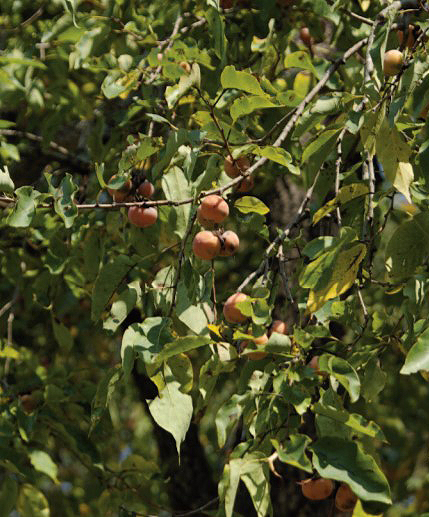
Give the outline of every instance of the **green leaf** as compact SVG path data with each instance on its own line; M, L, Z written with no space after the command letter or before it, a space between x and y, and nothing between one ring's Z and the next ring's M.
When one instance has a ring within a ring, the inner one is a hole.
M111 332L115 332L119 326L125 319L129 313L136 305L138 300L140 300L142 293L139 279L130 283L119 295L119 296L113 303L111 308L109 317L103 322L103 328Z
M279 460L307 472L312 473L313 470L311 462L306 454L306 450L311 441L311 440L308 436L300 434L290 434L287 441L286 441L281 444L276 440L271 441L277 452Z
M327 149L330 149L333 145L341 129L333 129L329 130L326 130L320 135L305 147L304 151L302 155L302 162L304 163L308 161L314 155L319 152L323 153L323 158L326 159Z
M121 353L123 369L126 376L130 374L133 366L135 353L138 353L144 363L148 366L152 366L159 363L158 359L158 355L166 344L172 341L172 336L169 329L171 322L169 318L155 317L150 317L145 319L143 323L139 324L133 324L127 328L123 336L122 342Z
M247 214L255 212L256 213L263 215L267 214L269 212L269 208L260 200L257 198L249 196L243 196L236 201L234 207L242 213Z
M421 371L429 371L429 328L422 332L407 354L405 362L400 371L401 374L407 375Z
M182 353L169 358L167 361L168 368L171 370L172 377L179 382L181 387L180 390L184 393L190 392L193 386L193 378L194 378L192 362L187 355Z
M108 370L104 375L100 381L97 386L97 390L92 403L94 408L104 408L108 406L117 384L121 379L122 375L121 366L118 364Z
M35 213L36 205L35 201L40 197L40 193L32 188L31 186L24 186L17 189L15 192L17 199L16 203L12 211L7 218L7 222L10 226L17 227L28 227L32 221Z
M173 382L168 382L165 387L156 398L148 402L150 412L156 423L171 434L175 439L177 451L180 457L180 447L185 438L188 429L190 425L193 411L192 398L188 395L181 392L179 383L175 381Z
M355 402L359 399L360 389L360 379L354 368L344 359L328 354L323 354L319 359L319 370L327 372L338 380L342 384L349 394L351 402Z
M252 499L258 517L264 517L271 515L272 511L269 490L269 470L262 453L255 452L246 455L242 458L235 458L230 460L229 465L225 466L225 473L226 488L224 497L226 517L232 517L237 490L240 479L244 482Z
M70 352L73 347L73 338L68 329L60 321L58 324L54 317L52 320L52 325L55 338L60 346L61 349L66 353Z
M45 70L47 69L46 65L42 62L38 60L34 59L21 58L6 56L0 56L0 64L12 64L32 67L39 68Z
M200 76L200 69L198 64L194 62L192 65L191 72L187 74L181 76L178 84L173 86L167 86L165 92L165 96L168 106L171 110L174 107L181 97L183 97L194 85L199 87L201 79Z
M164 344L162 351L158 355L157 360L162 361L166 360L171 357L206 345L211 342L211 338L208 336L187 336L183 337L177 337L174 341Z
M94 321L98 321L113 295L128 274L134 267L136 265L136 261L124 255L119 255L113 259L107 264L102 267L96 279L92 295L92 303L91 316Z
M284 68L297 68L309 70L311 72L316 76L316 72L312 63L310 55L305 51L298 51L287 54L284 60Z
M376 357L374 357L369 361L365 367L365 371L361 389L362 395L364 399L368 402L373 401L378 394L382 391L385 385L387 377L387 373L382 370Z
M4 192L9 193L13 192L15 187L14 183L10 177L9 171L7 166L6 165L2 171L0 168L0 192Z
M225 36L225 24L223 18L220 14L218 10L213 8L208 8L210 9L205 10L205 16L207 20L208 24L210 30L209 33L214 39L214 49L215 53L222 63L224 63L225 59L227 44L227 40Z
M236 424L243 411L246 402L249 398L248 394L241 395L237 394L233 394L228 400L223 403L217 412L215 419L218 447L220 448L224 447L229 434Z
M45 474L52 479L55 483L59 483L57 476L58 472L58 468L56 464L52 460L50 456L44 451L40 450L33 450L29 455L30 461L33 466L36 470Z
M221 76L221 84L224 89L229 88L238 89L257 96L267 97L267 95L262 89L257 79L251 74L247 72L241 71L237 71L234 66L226 66L223 70Z
M191 196L190 184L182 170L179 167L175 166L170 169L170 171L162 176L162 187L167 200L180 200L188 198ZM191 205L188 203L173 208L171 212L171 226L174 231L180 238L184 237L187 227L191 210Z
M379 426L375 422L366 420L365 418L358 414L349 412L345 410L340 410L332 406L328 406L320 403L316 403L313 408L314 413L327 417L353 429L353 430L379 440L386 441L385 437Z
M247 115L257 110L269 108L274 108L279 107L264 95L264 97L258 96L245 96L235 100L230 109L230 113L232 118L234 122L239 118Z
M285 149L277 147L271 146L266 146L264 147L254 146L251 151L254 154L265 157L270 160L280 164L288 168L290 172L296 175L300 175L300 170L292 164L292 157Z
M383 473L372 456L364 452L358 443L349 441L336 437L325 437L320 439L310 447L313 452L313 464L318 473L325 478L343 482L349 485L358 498L363 501L367 501L379 503L380 507L385 509L391 502L389 485Z
M21 517L50 517L49 503L43 493L33 486L29 484L24 484L20 487L17 504L17 509Z
M1 510L5 516L9 516L10 513L15 507L18 495L18 484L15 479L8 475L4 475L0 489L0 506Z
M429 253L429 212L422 212L413 217L412 219L404 222L394 231L387 245L385 253L386 266L391 276L400 278L409 276L413 274L418 266L425 262Z

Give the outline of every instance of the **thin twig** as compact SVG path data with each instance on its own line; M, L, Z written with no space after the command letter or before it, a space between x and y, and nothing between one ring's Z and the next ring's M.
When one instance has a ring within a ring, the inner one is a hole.
M191 515L195 515L208 508L219 500L219 496L217 496L198 508L195 509L187 512L181 513L176 513L175 512L174 517L186 517Z
M340 176L342 161L342 144L344 136L346 132L346 127L344 127L340 133L337 140L337 159L335 163L335 169L336 173L335 178L335 196L337 197L339 192L340 184ZM342 225L341 213L340 206L337 206L336 211L337 221L340 229Z

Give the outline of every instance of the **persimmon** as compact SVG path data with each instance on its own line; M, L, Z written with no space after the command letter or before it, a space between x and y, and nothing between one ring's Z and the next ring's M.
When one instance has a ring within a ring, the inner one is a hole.
M250 161L246 156L242 156L234 160L233 160L231 156L227 156L224 161L224 168L225 172L229 177L234 178L240 176L241 172L245 172L250 166Z
M221 236L221 245L220 256L230 256L236 253L239 247L239 238L235 232L229 230L224 232Z
M210 230L214 229L215 228L215 224L213 221L206 219L201 215L201 211L200 208L202 207L198 207L197 212L197 219L198 221L205 229Z
M235 189L238 192L244 193L248 192L253 189L254 185L254 178L251 176L247 176L242 179L238 184Z
M306 498L311 500L316 501L322 500L328 498L332 493L334 489L334 484L332 480L327 479L323 478L314 479L310 479L312 478L301 481L301 487L302 493Z
M137 190L137 193L142 197L147 198L151 198L155 190L153 185L150 181L146 180L144 180L139 186Z
M226 201L222 197L215 194L211 194L213 195L206 196L202 201L198 210L202 219L219 223L223 222L229 214L229 207Z
M272 323L270 330L270 333L275 332L281 334L287 335L288 331L288 327L287 323L280 320L274 320Z
M225 318L227 322L232 323L243 323L247 320L247 316L243 314L237 306L237 303L246 301L249 298L246 294L239 292L230 296L225 302L223 308L223 313Z
M392 76L396 75L401 71L403 64L403 56L402 52L396 49L393 49L388 51L384 54L383 65L384 74L387 76Z
M347 484L342 483L338 489L336 493L335 500L335 505L337 509L343 512L347 512L353 510L357 502L357 497Z
M108 192L115 202L124 202L128 196L131 190L132 186L132 182L128 179L119 189L107 188ZM110 182L116 179L118 175L113 175L110 179L109 183Z
M302 42L307 46L311 46L312 42L312 39L310 31L308 27L302 27L299 32L299 36Z
M142 228L147 227L152 225L156 222L158 215L157 209L155 207L133 206L128 209L128 218L131 223L137 226Z
M267 356L267 352L263 351L257 351L246 354L246 358L247 357L252 360L259 360L264 358ZM263 345L267 343L269 338L268 338L267 334L263 334L263 335L258 337L253 340L254 345ZM248 342L246 341L242 343L242 347L243 349L247 348L248 344Z
M187 62L183 61L179 63L179 65L188 75L191 71L191 65Z
M409 24L408 26L408 30L406 31L401 30L397 30L397 34L400 46L402 46L404 42L404 32L408 33L407 34L407 38L406 42L404 46L411 49L414 46L416 38L415 37L415 28L413 25Z
M208 231L201 231L196 234L193 241L193 246L192 246L194 254L199 258L205 260L212 260L219 254L221 246L220 240L217 235L212 232Z

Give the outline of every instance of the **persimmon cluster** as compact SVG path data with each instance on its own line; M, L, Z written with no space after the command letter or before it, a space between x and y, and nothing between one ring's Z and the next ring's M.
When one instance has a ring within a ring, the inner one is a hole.
M153 184L145 178L134 190L132 181L128 178L122 186L117 189L108 186L108 191L115 202L120 202L133 201L136 199L150 199L153 195L155 190ZM130 222L136 226L143 228L153 225L157 221L158 213L156 207L133 206L128 209L128 218ZM110 181L116 179L115 174Z
M239 247L239 239L236 233L230 230L224 231L216 229L217 225L222 223L229 216L229 207L226 201L220 196L214 194L204 197L197 211L197 221L206 229L197 233L194 238L192 247L195 256L203 260L211 260L218 256L230 256L236 253Z

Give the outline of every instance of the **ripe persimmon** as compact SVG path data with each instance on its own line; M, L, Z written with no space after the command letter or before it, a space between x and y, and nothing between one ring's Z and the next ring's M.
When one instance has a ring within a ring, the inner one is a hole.
M128 179L119 189L114 189L109 187L107 188L108 192L115 202L124 202L128 196L131 190L132 186L132 182ZM117 177L118 176L114 175L111 177L109 182L116 179Z
M347 484L342 483L338 489L336 493L335 500L335 505L338 510L345 512L352 511L355 506L357 502L357 497Z
M147 227L152 225L156 222L158 215L157 209L155 207L131 206L128 211L128 218L131 223L137 226L142 228Z
M222 197L215 194L211 194L203 198L200 205L198 209L199 214L202 220L213 221L211 222L219 223L223 222L229 214L229 207L226 201Z
M201 231L196 234L193 241L193 246L192 246L194 254L199 258L205 260L212 260L219 254L221 246L220 240L217 235L212 232L208 231Z
M223 308L223 313L226 320L230 323L242 323L247 320L247 316L244 315L237 306L237 303L247 301L248 297L246 294L239 292L230 296L225 302Z
M222 256L230 256L236 253L239 247L239 238L235 232L229 230L224 232L221 236L221 249L219 255Z
M137 190L137 193L141 196L145 198L151 198L154 192L154 188L153 184L149 181L148 180L144 180L139 186Z
M250 167L250 163L249 159L245 156L240 157L235 160L232 159L231 156L226 156L224 163L224 168L225 172L229 177L234 178L238 177L241 173L246 171Z
M325 499L329 497L332 493L334 489L334 485L333 481L328 479L322 478L314 479L310 478L302 481L301 484L301 489L304 496L309 499L316 501Z

